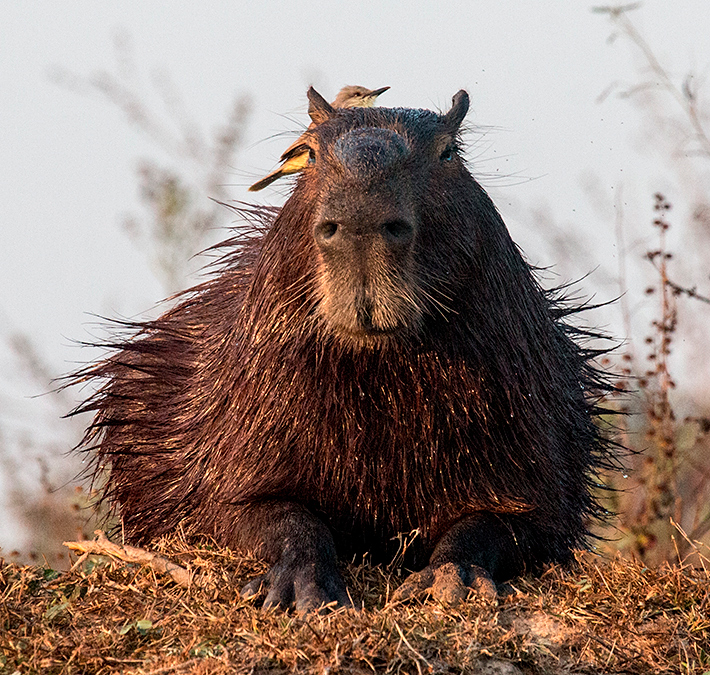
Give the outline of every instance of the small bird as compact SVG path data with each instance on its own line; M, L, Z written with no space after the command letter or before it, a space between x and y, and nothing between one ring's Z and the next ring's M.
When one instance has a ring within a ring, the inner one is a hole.
M302 170L309 161L309 151L304 141L304 135L302 135L284 151L280 158L281 166L250 186L248 190L254 192L265 188L280 177L296 173ZM378 96L391 87L384 87L374 90L370 90L360 86L345 86L339 92L331 105L336 108L373 107ZM310 131L316 124L312 123L307 127Z

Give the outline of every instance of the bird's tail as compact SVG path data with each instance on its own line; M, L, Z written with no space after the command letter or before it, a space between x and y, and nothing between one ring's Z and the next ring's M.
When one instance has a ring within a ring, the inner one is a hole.
M259 180L253 184L248 188L248 191L253 192L259 191L265 188L273 182L277 180L282 174L281 170L280 168L273 171L263 178Z
M266 187L281 177L299 172L306 166L309 156L309 152L302 152L286 159L281 166L270 173L266 176L255 183L248 188L249 191L254 192L258 191Z

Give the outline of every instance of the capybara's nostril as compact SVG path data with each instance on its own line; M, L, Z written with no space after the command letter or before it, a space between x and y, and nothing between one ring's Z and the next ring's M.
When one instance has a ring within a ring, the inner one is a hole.
M320 244L325 244L332 243L332 240L337 237L339 226L337 222L331 220L327 220L318 224L314 229L315 240Z

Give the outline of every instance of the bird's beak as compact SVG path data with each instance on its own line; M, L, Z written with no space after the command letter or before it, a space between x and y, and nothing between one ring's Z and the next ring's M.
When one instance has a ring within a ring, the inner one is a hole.
M374 90L372 90L368 96L369 97L376 98L390 88L391 87L387 86Z

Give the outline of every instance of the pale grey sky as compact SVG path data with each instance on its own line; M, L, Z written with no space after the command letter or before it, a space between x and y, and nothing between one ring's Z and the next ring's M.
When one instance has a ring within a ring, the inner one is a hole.
M660 188L679 198L686 186L664 168L662 152L649 151L649 138L634 104L611 95L599 104L596 99L614 82L636 83L641 60L627 40L607 41L613 30L607 18L589 11L593 3L576 0L373 1L341 3L314 0L198 3L186 0L158 3L130 0L0 3L0 163L1 167L0 339L17 332L30 334L57 374L71 369L83 354L69 342L88 338L89 313L130 316L148 309L163 295L143 256L121 231L123 216L139 210L135 174L138 158L161 155L117 110L98 98L82 97L52 83L48 73L59 67L85 77L101 69L115 71L114 37L118 32L129 36L148 91L152 71L168 70L185 99L190 114L209 131L223 121L236 94L249 94L253 106L243 150L236 156L230 198L253 201L245 187L271 168L289 140L270 136L297 128L285 115L305 125L305 90L312 83L329 99L343 84L392 87L380 100L381 105L446 108L457 89L467 88L472 98L468 124L492 127L484 142L473 154L472 168L498 204L514 236L537 264L555 264L536 246L534 210L546 210L562 227L581 227L590 243L587 272L605 264L614 270L613 209L616 189L623 185L626 219L650 221L651 194ZM646 0L632 19L679 79L690 69L707 76L710 63L710 1ZM0 363L5 375L0 402L4 434L58 435L56 421L46 419L46 402L25 398L39 392L20 374L6 347L0 348ZM260 203L278 203L280 194L267 190L255 196ZM594 206L585 187L593 184L601 206ZM617 291L607 286L605 300ZM595 290L593 277L585 289Z

